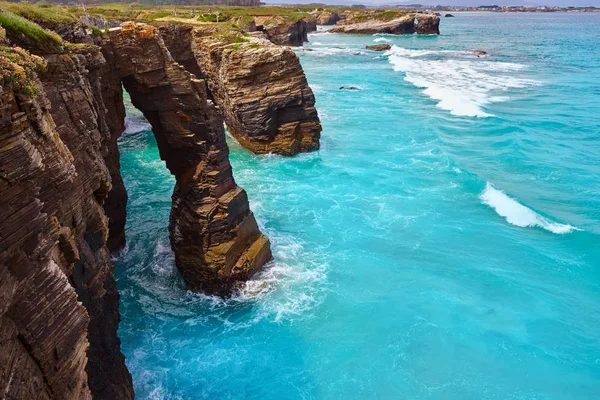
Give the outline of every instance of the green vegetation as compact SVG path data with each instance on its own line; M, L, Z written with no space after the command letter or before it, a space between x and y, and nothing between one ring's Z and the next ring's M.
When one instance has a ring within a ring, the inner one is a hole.
M387 10L387 11L378 12L361 14L357 15L353 15L351 19L348 20L354 23L358 23L367 21L371 20L384 21L386 22L398 18L405 16L408 13L404 10L400 11L391 11Z
M39 88L33 79L35 72L38 72L46 68L46 62L43 58L29 54L28 52L20 48L0 46L0 81L3 88L12 88L15 92L23 94L30 97L39 92Z
M0 24L7 32L16 37L23 35L28 38L39 44L47 43L62 44L62 39L57 34L46 30L36 23L8 11L0 10Z
M76 17L69 12L64 7L56 6L46 3L33 4L27 3L22 3L0 2L0 10L7 11L45 26L54 26L61 23L66 23L75 21Z
M97 27L93 26L90 27L93 35L97 37L101 37L103 33L101 29Z

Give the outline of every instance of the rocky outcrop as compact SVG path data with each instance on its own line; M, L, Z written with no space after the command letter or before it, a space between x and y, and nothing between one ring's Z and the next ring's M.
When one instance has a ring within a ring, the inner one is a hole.
M313 32L317 30L317 19L314 17L310 16L302 19L307 25L306 26L306 30L308 33Z
M354 34L410 34L414 33L423 34L439 34L439 16L431 14L408 14L389 20L382 20L377 18L378 13L365 13L367 14L351 15L346 19L338 22L337 26L328 31L330 32Z
M107 248L108 224L102 205L111 186L109 173L103 154L109 134L104 120L106 116L98 80L103 70L104 60L96 47L67 46L64 54L44 54L45 61L30 55L25 50L3 47L0 53L3 80L0 95L0 258L0 392L7 398L61 398L75 399L104 398L133 399L131 378L125 366L116 332L119 319L118 299L109 252Z
M440 34L439 28L440 18L438 15L430 14L417 14L416 19L417 20L416 27L416 34Z
M368 50L377 51L386 51L391 49L391 46L388 44L378 44L374 45L370 45L366 46L367 51Z
M116 333L119 321L118 298L109 250L123 246L126 194L119 172L117 140L125 125L121 82L130 93L133 102L152 123L161 155L176 178L169 229L177 264L189 288L227 296L240 281L246 280L271 258L269 240L260 233L244 192L233 180L222 120L207 96L206 84L173 60L155 27L128 23L105 38L102 49L92 44L71 44L52 39L52 45L42 45L21 35L13 36L43 57L33 56L21 48L10 48L0 27L0 392L3 398L82 399L133 399L133 388ZM81 42L98 42L102 39L87 36Z
M318 149L321 127L315 106L315 98L308 84L298 58L291 49L275 45L264 39L240 36L233 44L216 35L211 29L196 28L192 31L193 39L189 45L201 70L200 75L206 78L210 93L219 107L229 131L243 146L256 153L272 153L288 155L311 151ZM166 43L183 42L175 39L187 35L187 28L178 26L160 28ZM170 49L174 57L181 63L186 61L189 52L176 46Z
M173 60L156 28L142 24L126 23L120 29L111 31L108 46L114 55L117 69L125 88L129 92L133 104L142 112L153 127L161 157L176 179L169 227L172 247L175 253L176 263L188 287L213 294L228 295L239 282L247 280L264 264L272 258L268 239L260 232L249 206L246 192L234 183L222 121L207 95L205 82L191 74Z
M374 34L378 33L389 34L410 34L415 32L415 19L413 15L404 15L404 16L387 21L381 21L376 19L360 20L360 22L352 22L352 19L348 19L344 21L345 23L341 25L339 24L334 28L330 30L330 32L354 34Z
M257 16L254 17L257 28L257 30L264 32L269 40L275 44L291 46L302 46L303 43L308 41L307 34L310 32L309 25L305 19L298 19L296 20L281 16Z
M335 12L323 11L324 12L320 13L317 19L317 24L320 25L335 25L340 19L339 15Z

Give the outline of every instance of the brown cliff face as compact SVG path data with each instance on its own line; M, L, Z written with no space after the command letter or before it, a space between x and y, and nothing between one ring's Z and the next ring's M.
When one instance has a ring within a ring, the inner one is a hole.
M193 51L202 76L206 78L210 91L223 116L229 131L243 146L256 153L272 153L288 155L318 150L321 127L315 106L315 98L309 86L297 56L291 49L274 45L266 40L252 37L245 43L230 44L220 39L207 29L196 28L192 31L193 39L189 45ZM182 37L178 32L184 28L177 26L160 28L164 37ZM186 58L188 53L177 49L170 51L178 61L180 57ZM169 43L174 40L165 39Z
M324 11L318 16L317 20L317 24L320 25L334 25L340 20L340 16L335 12Z
M279 16L258 16L254 17L257 29L264 32L269 40L275 44L291 46L302 46L303 43L308 41L307 34L311 31L308 22L302 19L291 21L287 18Z
M356 22L356 19L351 18L338 22L337 26L329 31L336 33L361 34L374 34L378 33L391 34L410 34L415 32L415 18L411 15L406 15L401 17L393 19L389 21L382 21L375 19L371 19L364 21Z
M120 344L117 334L119 320L118 297L109 250L107 246L110 225L102 207L111 189L111 176L118 175L118 169L112 172L105 161L110 155L108 150L112 144L112 134L107 121L113 117L105 107L106 101L103 97L103 86L106 62L98 46L67 46L68 56L63 54L47 55L48 68L39 74L44 90L51 104L51 113L61 138L73 155L75 168L81 183L81 191L74 193L76 199L91 198L83 207L94 210L94 214L89 217L82 241L77 247L82 261L74 266L72 278L76 292L89 314L88 337L90 348L88 352L88 383L94 396L110 398L132 398L131 378L124 364L124 356L119 352Z
M175 252L176 262L187 285L192 289L227 296L238 282L247 280L264 264L272 258L268 239L260 232L249 206L246 192L234 183L222 122L212 104L207 98L205 82L192 75L172 59L156 28L142 24L127 23L119 30L111 31L109 47L115 55L116 66L125 88L130 94L133 104L142 111L153 127L161 157L176 179L170 221L171 245Z
M0 54L3 79L0 97L0 244L0 390L6 398L52 398L87 399L91 397L125 399L133 398L131 379L125 367L116 331L119 318L118 301L110 255L106 246L108 223L102 204L110 188L110 175L103 159L107 131L103 122L104 112L96 79L103 67L104 59L95 48L69 48L69 54L46 54L47 69L27 67L40 61L23 51L4 47ZM25 67L26 77L14 65Z
M378 19L378 13L367 12L363 13L350 13L347 18L339 21L336 27L329 32L355 34L374 34L378 33L393 34L411 34L416 32L418 34L439 34L439 16L432 14L409 14L387 21Z
M417 14L416 19L417 19L416 30L417 34L440 34L439 28L440 18L439 16L432 14Z

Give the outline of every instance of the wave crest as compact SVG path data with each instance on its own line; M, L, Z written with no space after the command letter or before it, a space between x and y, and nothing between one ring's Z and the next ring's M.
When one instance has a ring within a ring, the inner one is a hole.
M457 116L482 117L493 116L484 110L485 106L491 103L509 100L508 96L499 96L494 93L540 84L538 81L515 76L515 72L525 69L525 65L515 63L483 61L471 53L462 51L432 50L412 50L399 47L394 45L386 54L395 71L405 73L405 80L420 88L424 88L423 93L432 99L438 101L437 106Z
M538 214L534 211L523 205L507 195L502 191L495 188L487 181L486 186L480 197L483 203L493 208L497 214L505 218L510 224L521 227L539 227L556 234L564 234L580 229L567 224L561 224L550 220Z

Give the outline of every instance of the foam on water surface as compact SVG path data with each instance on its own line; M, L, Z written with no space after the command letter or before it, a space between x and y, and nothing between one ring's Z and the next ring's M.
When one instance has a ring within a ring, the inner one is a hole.
M161 160L151 132L144 130L124 135L119 141L123 176L129 195L127 229L128 250L115 260L121 315L119 334L138 398L185 399L446 399L508 399L588 400L600 393L598 325L600 318L599 234L600 142L598 135L600 100L592 88L600 79L600 54L594 51L600 31L600 13L544 13L528 14L476 13L442 20L441 36L310 34L306 49L295 48L314 92L323 129L320 151L291 157L253 155L228 136L231 163L236 182L245 189L261 230L271 240L274 260L228 300L189 292L180 278L169 243L168 222L174 181ZM386 55L360 51L380 38L386 38L396 51ZM477 58L472 49L484 49L491 55ZM364 90L338 90L342 86L357 86ZM128 118L138 117L128 106Z
M508 100L506 96L497 95L510 89L524 88L540 84L536 80L521 77L521 72L528 67L522 64L505 62L495 62L478 59L470 53L453 51L411 50L394 45L387 53L390 62L395 70L405 74L405 80L422 89L424 94L436 101L439 108L449 111L454 115L472 117L488 117L493 115L485 111L487 104ZM429 58L425 56L438 56L435 58Z

